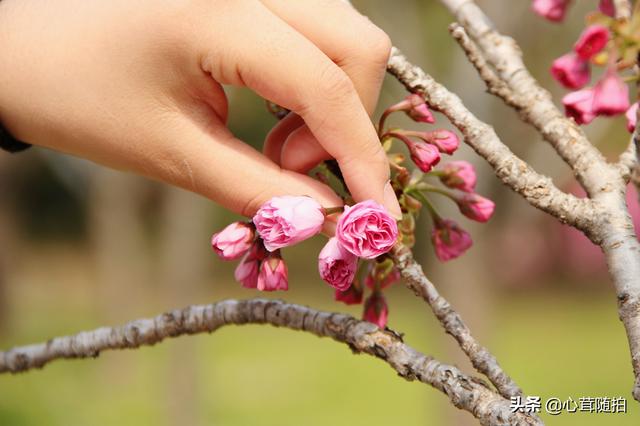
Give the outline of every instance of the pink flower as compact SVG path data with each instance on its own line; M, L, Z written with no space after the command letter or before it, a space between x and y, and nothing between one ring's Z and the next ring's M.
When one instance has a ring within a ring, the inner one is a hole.
M335 290L335 300L340 301L348 305L358 304L362 303L363 297L363 290L361 286L354 283L354 285L351 285L346 291Z
M600 0L599 7L600 12L608 16L613 17L615 16L615 8L612 0Z
M358 262L358 258L341 246L337 238L333 237L327 243L321 251L318 260L318 266L320 275L323 280L338 290L343 291L347 290L351 285L356 273Z
M410 141L409 146L412 161L425 173L430 171L440 160L440 153L436 147L428 143L420 142Z
M590 88L568 93L562 99L565 109L565 115L574 119L577 124L589 124L596 116L593 110L593 105L594 89Z
M640 103L636 102L627 110L625 114L627 121L627 130L631 133L633 133L635 129L637 121L637 112L639 104Z
M610 116L624 113L629 107L629 100L628 87L614 69L609 69L604 76L596 85L594 89L593 102L593 110L596 115L601 115Z
M277 255L272 255L262 262L258 276L257 287L258 290L263 291L288 290L288 271L284 260Z
M258 278L261 261L266 257L266 251L260 242L257 242L245 256L236 268L234 275L236 281L242 284L246 288L256 288L258 284Z
M262 206L253 218L257 231L262 239L267 250L272 251L295 244L316 234L320 231L324 222L324 213L322 207L312 198L305 196L282 196L273 198Z
M439 176L443 184L451 188L456 188L466 192L474 192L477 179L476 173L473 165L465 161L454 161L444 165L442 169L442 175Z
M365 302L363 317L363 320L376 324L379 328L383 328L386 326L388 317L388 307L384 295L380 292L374 292L369 296Z
M478 222L487 222L493 214L495 209L495 204L494 202L475 193L464 193L456 199L460 212L467 217Z
M581 59L588 60L600 52L605 47L609 40L609 31L604 25L591 25L584 30L574 46L574 50Z
M221 231L213 235L211 241L211 245L213 249L220 258L224 260L233 260L237 259L246 253L253 243L254 235L254 230L252 226L243 222L234 222L226 227Z
M445 262L457 258L472 246L472 240L469 234L457 225L457 223L451 220L443 219L445 220L436 220L435 225L432 231L432 242L434 246L436 255L439 260Z
M551 69L552 76L565 87L571 89L579 89L588 83L590 79L590 69L589 64L586 60L582 59L574 53L570 52L554 60Z
M409 107L405 111L410 118L417 122L432 123L436 122L432 114L424 100L422 96L415 94L411 94L406 97L406 101L409 103Z
M534 12L543 17L551 21L558 22L563 20L568 6L571 0L534 0L532 4L532 8Z
M372 290L376 290L376 283L378 283L378 290L381 290L387 287L400 281L401 279L401 275L398 269L394 267L385 276L376 278L373 271L366 276L365 281L365 285Z
M396 222L389 214L384 207L372 200L367 200L351 206L345 206L344 212L338 220L336 232L336 236L343 247L356 256L368 259L374 258L389 251L396 242L398 235L398 230Z

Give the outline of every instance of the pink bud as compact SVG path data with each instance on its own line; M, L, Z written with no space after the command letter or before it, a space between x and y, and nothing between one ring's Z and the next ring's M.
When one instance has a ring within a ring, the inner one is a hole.
M446 220L437 220L432 231L432 242L434 246L436 255L439 260L445 262L457 258L472 246L472 240L469 234L457 225L455 221L444 219Z
M614 69L609 69L596 85L594 89L593 102L593 112L597 115L601 115L610 116L624 113L629 107L629 98L628 87Z
M412 161L425 173L430 171L440 160L440 154L438 149L433 145L423 142L410 141L409 148Z
M551 21L556 22L561 22L564 18L567 8L571 0L534 0L532 4L532 8L534 12L543 17Z
M362 303L363 297L363 290L361 286L355 284L350 286L347 290L343 291L336 289L335 292L335 300L340 301L348 305L358 304Z
M358 262L358 257L346 250L339 242L337 238L333 237L327 243L321 251L318 260L318 266L320 275L323 280L338 290L343 291L347 290L351 285L356 273Z
M262 245L262 243L258 241L250 249L236 268L234 275L236 281L242 284L246 288L257 288L259 271L261 261L266 257L266 251Z
M432 123L436 122L432 114L422 96L415 94L409 94L406 99L411 106L407 109L405 111L410 118L417 122Z
M456 200L461 213L471 219L480 222L487 222L493 214L495 209L495 204L494 202L475 193L462 193Z
M443 184L451 188L455 188L467 192L474 192L477 179L476 173L473 165L465 161L454 161L444 165L442 169L443 174L439 176Z
M627 110L625 114L627 121L627 130L631 133L633 133L635 129L637 121L637 112L639 104L640 103L636 102Z
M257 287L258 290L263 291L288 290L288 271L284 260L278 256L272 255L262 262L258 276Z
M594 89L590 88L568 93L562 99L565 109L565 115L574 119L577 124L589 124L596 116L593 110L593 105Z
M591 25L584 30L574 46L574 50L581 59L588 60L601 51L605 47L609 40L609 31L604 25Z
M316 234L320 231L324 222L324 214L321 205L311 198L306 196L282 196L273 198L263 205L253 218L257 231L263 240L267 250L272 251L295 244Z
M438 148L440 152L451 155L459 148L460 142L457 134L448 130L441 129L427 133L424 140L434 145Z
M372 200L367 200L351 206L345 206L344 213L340 216L336 228L336 236L342 246L356 256L368 259L372 259L389 251L396 242L398 235L397 223L384 207Z
M615 16L615 7L612 0L600 0L599 7L600 12L608 16L613 17Z
M243 222L234 222L226 227L221 231L213 235L211 241L212 248L221 259L226 260L233 260L237 259L247 252L253 243L254 237L254 231L253 226Z
M570 52L554 60L551 69L552 76L565 87L571 89L579 89L588 83L590 79L590 70L589 63L585 60L577 56L574 52Z
M379 328L383 328L386 326L388 317L388 307L384 295L380 292L374 292L369 296L365 302L363 320L376 324Z
M401 279L401 275L398 269L394 267L391 271L384 276L379 283L378 289L381 290L387 287L400 281ZM376 278L374 274L375 269L365 277L365 285L372 290L376 290Z

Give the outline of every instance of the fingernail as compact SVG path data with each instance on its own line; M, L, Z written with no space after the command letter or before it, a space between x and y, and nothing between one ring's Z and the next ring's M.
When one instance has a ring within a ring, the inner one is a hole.
M390 181L387 181L384 188L384 204L388 211L394 218L398 220L402 219L402 212L397 198Z

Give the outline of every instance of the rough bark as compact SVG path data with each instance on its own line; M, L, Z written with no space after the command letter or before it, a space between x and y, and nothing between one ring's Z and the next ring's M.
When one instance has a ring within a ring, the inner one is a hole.
M346 343L356 353L365 353L376 357L386 362L402 377L408 380L417 380L430 385L446 394L455 406L470 412L484 425L542 425L539 419L523 413L511 412L509 401L494 392L482 381L463 373L455 367L440 362L415 350L403 342L398 334L388 329L381 330L371 323L360 321L348 315L318 311L307 307L269 299L228 300L208 305L189 307L164 313L154 318L136 320L120 327L106 327L70 336L54 338L44 343L14 348L5 352L0 352L0 373L25 371L34 368L39 368L56 359L97 357L104 350L136 348L145 345L153 345L167 338L213 331L227 324L267 324L309 332L321 337L329 337L339 342Z

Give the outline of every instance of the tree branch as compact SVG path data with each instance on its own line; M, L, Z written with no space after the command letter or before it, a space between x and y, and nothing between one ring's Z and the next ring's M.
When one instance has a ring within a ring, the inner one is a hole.
M630 0L613 0L615 11L615 17L618 19L629 19L631 16L631 12L632 8Z
M304 306L266 299L228 300L208 305L189 307L164 313L154 318L136 320L120 327L106 327L70 336L54 338L44 343L14 348L5 352L0 352L0 373L25 371L34 368L39 368L56 359L96 357L104 350L137 348L146 345L153 345L167 338L213 331L227 324L266 324L309 332L320 337L329 337L336 341L348 344L355 353L365 353L381 359L387 363L402 377L408 380L417 380L430 385L446 394L455 406L471 413L484 425L542 425L541 420L523 413L512 413L509 401L496 394L481 380L466 375L455 367L440 362L419 352L405 344L397 334L390 330L381 330L371 323L360 321L348 315L318 311Z
M393 249L392 256L408 287L418 296L428 303L436 317L440 322L447 333L454 337L477 371L485 375L494 385L501 395L507 398L522 395L522 390L502 369L493 355L484 347L477 342L460 316L452 307L446 299L441 296L433 284L425 275L421 267L414 259L410 249L405 246L397 244Z
M417 66L411 64L397 48L393 48L388 65L388 71L393 75L411 92L421 94L431 107L443 113L463 134L465 143L470 146L493 167L496 175L502 182L521 195L532 205L558 218L561 222L570 224L587 233L593 230L596 217L591 202L560 191L548 177L538 173L529 165L518 157L500 140L492 127L475 117L464 105L458 96L452 93Z
M608 165L600 152L589 142L581 128L572 120L568 118L554 105L550 93L539 85L524 65L520 48L512 38L500 34L489 19L473 0L441 0L465 29L468 35L478 47L478 51L500 79L511 90L512 95L506 98L501 96L506 103L514 107L524 121L534 126L573 170L576 176L590 196L602 191L601 181L603 177L610 176L617 172L614 167Z

